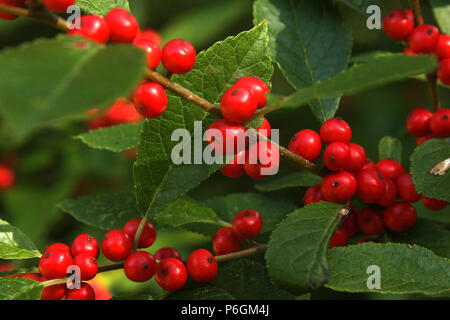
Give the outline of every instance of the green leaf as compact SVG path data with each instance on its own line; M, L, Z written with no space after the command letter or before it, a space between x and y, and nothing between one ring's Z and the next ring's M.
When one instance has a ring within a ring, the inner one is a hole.
M109 194L103 194L92 196L87 196L76 199L68 199L63 201L56 206L62 210L70 214L77 220L88 225L104 230L108 230L116 228L122 228L128 220L141 217L140 211L137 208L134 193L130 192L119 192L121 193Z
M127 0L77 0L76 3L81 9L84 13L89 14L95 14L103 16L107 14L111 9L118 8L122 8L130 11L129 4Z
M368 14L367 13L367 7L371 5L379 5L379 0L336 0L339 2L356 11L364 15Z
M352 40L350 28L345 26L338 12L328 0L318 0L314 1L302 0L257 0L254 5L254 11L255 23L267 19L269 23L269 33L270 37L269 50L270 55L278 64L281 70L291 85L298 90L309 86L317 82L326 80L347 68L348 62L351 54ZM323 99L319 98L315 101L311 101L311 108L315 116L322 122L334 116L339 104L339 98Z
M267 180L260 183L255 186L255 188L261 191L272 191L279 190L292 187L307 187L312 186L316 184L321 184L322 178L308 171L300 171L293 173L280 177L276 176L272 178L268 178Z
M40 300L43 287L42 283L32 280L24 278L0 278L0 300Z
M364 243L347 247L335 247L328 252L328 261L330 268L330 278L326 286L336 291L355 292L372 292L398 294L409 294L418 293L427 295L450 293L450 263L448 259L439 257L429 250L416 245L409 247L403 244L388 244ZM381 274L381 289L368 289L367 284L368 277L367 268L372 265L379 266Z
M171 141L171 134L177 129L187 129L192 137L194 130L194 121L202 121L205 130L212 117L207 118L208 114L200 108L173 94L168 93L168 107L165 113L159 118L145 121L138 148L138 157L134 167L135 186L137 195L138 206L143 213L155 213L165 208L169 203L196 186L202 181L206 179L223 165L190 164L175 165L171 159L172 148L180 142ZM267 32L267 23L262 23L249 31L243 32L236 36L217 43L197 56L196 64L190 72L184 75L175 75L171 79L212 103L218 103L224 91L228 89L236 80L240 76L256 76L269 83L274 69L267 54L268 37Z
M145 52L135 47L124 45L105 46L77 37L59 36L54 39L40 39L16 47L3 50L0 54L0 85L2 92L0 99L0 110L16 139L20 140L35 130L40 127L52 125L55 121L81 115L86 111L93 108L103 108L110 105L119 97L128 95L138 82L142 80L146 69ZM27 88L26 94L23 94L23 88Z
M392 136L384 136L380 141L378 147L379 160L387 159L391 159L401 163L402 159L402 147L401 142L399 139L391 137Z
M279 225L273 232L266 255L267 264L271 278L280 288L287 290L296 295L302 294L319 287L328 281L329 271L326 254L331 236L337 224L337 215L343 205L321 201L293 211L286 219L282 221Z
M175 292L168 297L168 300L234 300L234 297L228 292L226 290L209 285L205 286L190 288L186 288Z
M427 197L430 197L450 202L450 176L449 172L441 176L435 176L429 172L435 165L448 158L450 158L450 145L448 141L444 139L430 139L417 147L411 157L411 166L412 180L415 187L416 191Z
M35 246L30 239L18 229L12 226L7 222L0 219L0 259L26 259L40 257L41 255L37 248Z
M450 3L446 0L430 0L430 1L434 15L438 23L441 32L445 34L450 34Z
M142 129L142 123L138 124L125 124L94 130L92 130L74 137L80 140L87 145L96 149L103 149L115 152L120 152L137 147L139 140L139 134Z

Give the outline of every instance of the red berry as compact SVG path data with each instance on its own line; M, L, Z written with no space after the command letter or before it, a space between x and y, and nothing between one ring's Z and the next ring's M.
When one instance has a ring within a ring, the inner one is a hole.
M447 85L450 85L450 58L448 58L441 61L437 72L437 75L441 82Z
M150 69L154 69L157 67L161 60L161 56L162 54L160 48L157 43L153 41L141 38L137 39L135 39L133 43L134 45L143 49L147 52L147 64Z
M437 211L442 209L447 206L448 203L445 201L427 197L422 196L421 199L424 206L429 209Z
M403 51L404 54L409 54L413 56L417 56L417 54L409 48L405 48Z
M349 160L345 166L344 169L348 171L354 172L358 172L359 171L363 168L366 163L367 159L366 153L363 147L357 144L353 143L349 143L348 146L350 154L350 156Z
M244 122L251 118L255 111L257 107L257 102L256 98L252 95L251 90L247 87L237 86L233 86L226 91L223 95L220 102L220 107L223 117L229 121L239 123Z
M109 125L115 125L127 123L139 123L142 119L141 115L137 111L133 103L129 103L123 98L119 98L108 110L105 116Z
M396 181L397 190L399 195L402 200L413 203L414 202L418 201L421 197L417 192L412 182L412 176L410 173L406 173L402 175L401 175Z
M358 197L364 202L369 204L373 203L377 203L383 196L385 192L385 185L383 180L383 176L374 169L362 169L357 176L358 192Z
M241 247L241 239L238 237L236 235L231 227L223 227L217 231L213 239L213 249L216 255L221 255L234 252L239 251Z
M110 38L112 42L117 43L132 43L136 37L139 31L139 26L136 18L132 15L126 10L121 8L115 8L108 12L108 14L104 17L110 29Z
M78 266L80 269L81 276L81 280L85 281L93 279L97 274L98 270L98 265L95 257L94 257L88 253L80 253L74 257L73 264Z
M43 254L39 262L39 270L41 275L47 279L51 279L62 278L66 277L67 273L67 269L72 265L72 258L69 252L65 250L58 249L54 249L46 252Z
M167 96L165 91L163 87L158 83L154 82L147 82L140 85L135 92L133 98L136 106L136 110L143 116L147 118L154 118L158 117L164 113L166 109L168 102Z
M400 41L406 39L414 28L414 18L413 14L411 10L393 10L390 14L386 16L383 22L383 27L385 32L387 36L394 40Z
M346 143L338 142L333 142L326 147L323 156L323 162L327 168L333 171L337 171L341 170L348 164L350 157L350 152L349 148Z
M80 289L68 289L66 293L65 300L95 300L95 293L93 289L88 283L82 282L81 285Z
M361 170L366 169L374 169L375 171L375 165L371 160L367 160L367 161L363 167L362 166Z
M324 200L334 202L341 203L345 203L353 198L356 192L357 188L357 184L356 180L352 174L346 171L335 173L331 173L324 177L322 181L321 188L322 194Z
M241 86L249 88L251 90L251 94L253 95L257 102L257 108L261 108L265 106L267 102L266 98L266 94L270 92L270 90L268 86L265 82L260 79L256 77L244 77L235 82L237 83L233 86Z
M151 246L154 242L156 238L156 230L151 223L147 221L142 231L138 244L137 248L147 248ZM129 221L124 225L123 230L128 234L131 239L134 239L138 228L141 222L142 218L136 218L138 219L133 219Z
M430 120L430 128L435 137L446 137L450 136L450 109L446 108L442 108L435 111Z
M429 133L429 122L432 116L432 112L426 109L422 108L416 108L410 112L407 118L406 125L408 132L412 135L416 137L420 137L425 135Z
M246 139L245 130L244 126L222 119L215 121L210 125L205 133L208 144L210 144L211 148L220 154L233 155L238 153L245 149Z
M359 226L357 220L357 211L353 208L351 207L348 215L344 221L342 225L344 229L346 229L347 232L349 236L351 236L355 234L359 231Z
M188 72L192 69L195 64L196 60L196 53L195 49L190 42L182 39L175 39L168 42L164 47L162 51L162 61L165 68L170 72L176 74L183 74Z
M385 159L377 162L376 166L375 164L375 169L385 177L393 180L394 181L401 175L405 173L405 171L402 165L398 162L394 160L390 159Z
M136 251L129 256L126 260L124 266L124 272L128 279L135 282L143 282L147 281L152 278L155 272L156 266L155 257L154 259L153 255L145 251Z
M157 31L150 29L143 29L145 30L140 30L136 38L135 37L135 41L137 40L144 39L149 40L154 42L159 46L163 45L162 44L162 40L160 35Z
M299 156L303 157L305 159L310 161L314 161L320 154L322 147L322 142L320 136L315 131L308 129L303 129L295 134L289 143L288 149L292 152Z
M247 175L255 179L263 178L277 173L279 168L280 156L279 151L277 147L271 143L266 141L260 141L250 147L247 156L246 162L244 166L245 171Z
M378 201L378 205L386 207L392 205L395 201L396 200L398 195L397 188L395 184L392 179L385 177L384 176L385 192L382 198Z
M84 15L79 19L80 27L79 29L73 28L75 29L69 29L67 32L68 35L74 35L83 37L92 40L101 44L105 44L108 41L110 32L109 27L106 21L101 16L97 15Z
M15 177L14 173L10 168L0 164L0 191L5 190L10 188L14 185L15 181Z
M90 255L95 258L98 258L99 254L99 247L98 243L95 238L87 234L81 234L74 240L71 246L71 253L73 257L83 253L86 253Z
M71 253L70 249L66 244L60 243L55 243L51 245L50 245L45 248L44 253L45 253L52 250L64 250L68 252L69 254Z
M110 260L115 262L124 260L130 255L132 248L133 244L132 243L132 239L126 232L121 229L114 229L107 232L102 242L102 251L106 258Z
M0 0L0 4L17 7L24 7L25 5L25 0ZM0 19L5 20L14 20L18 18L19 17L15 15L2 12L0 12Z
M44 0L42 1L45 6L52 11L59 13L65 13L68 7L75 4L75 0Z
M107 127L111 125L106 117L107 116L99 116L101 117L96 117L88 120L86 124L88 130L94 130L99 129L105 127Z
M50 286L44 288L41 294L41 300L59 300L63 298L65 296L66 292L66 284L58 284Z
M204 249L198 249L193 252L189 255L187 262L187 269L190 276L195 281L204 283L212 281L216 277L218 270L218 266L217 262L215 258L208 250Z
M257 132L269 138L271 133L271 127L269 121L265 118L263 116L263 122L260 127L256 129Z
M352 132L350 127L347 122L339 118L333 118L328 120L323 123L320 129L320 136L325 143L329 144L333 142L338 142L349 143L352 136Z
M329 248L344 246L345 246L347 242L349 237L348 233L346 229L342 227L339 227L335 232L332 237L329 244Z
M420 145L424 142L430 139L435 138L437 137L433 134L427 134L429 135L424 135L426 136L416 138L416 146L419 146Z
M305 206L323 200L323 197L321 189L321 184L317 184L308 188L304 196L304 204Z
M425 53L430 53L434 52L438 44L440 34L438 29L432 25L423 24L414 28L409 37L409 46L414 52L419 54L422 53L427 54Z
M181 255L176 249L169 247L163 247L165 248L161 248L154 254L154 258L159 261L160 260L168 259L169 258L173 258L181 260L182 259Z
M383 212L375 207L366 207L362 209L358 212L357 220L359 227L364 233L371 235L380 234L384 231L385 227L383 219Z
M232 228L236 236L242 239L250 239L256 237L259 233L262 227L262 218L260 214L255 210L250 209L246 209L239 212L234 218L232 224Z
M181 260L174 258L167 258L158 263L156 268L155 279L159 286L165 290L171 291L175 291L181 289L185 284L187 280L187 272L186 268L184 264Z
M450 58L450 36L448 35L441 34L439 38L438 44L436 50L436 54L439 60L442 60Z
M413 226L417 218L417 214L415 208L407 202L398 202L385 209L384 215L384 222L389 229L393 231L400 232L406 231Z
M242 151L238 153L234 159L226 164L225 166L220 169L223 174L227 176L232 178L236 178L242 176L245 172L244 166L245 162L246 154L246 150L242 150Z

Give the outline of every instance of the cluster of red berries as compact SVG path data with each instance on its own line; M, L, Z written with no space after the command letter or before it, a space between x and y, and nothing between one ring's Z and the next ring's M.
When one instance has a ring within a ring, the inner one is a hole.
M434 113L427 109L423 108L417 108L412 110L408 116L406 122L406 126L409 133L416 138L416 145L420 145L425 141L432 138L445 138L450 136L450 109L446 108L438 109Z
M16 178L14 172L10 167L6 165L0 164L0 192L4 190L10 189L15 183Z
M414 17L411 10L394 10L386 16L383 22L383 27L387 36L397 41L402 41L408 39L409 47L404 49L404 53L413 55L422 54L435 54L440 63L437 75L441 82L450 86L450 35L440 34L438 28L432 25L426 24L422 21L420 25L415 27Z
M88 129L93 130L101 128L106 127L122 124L131 123L139 123L142 119L141 115L137 112L135 107L133 103L128 102L126 98L118 98L113 105L104 112L97 109L92 109L87 112L88 115L95 116L87 121L87 125Z

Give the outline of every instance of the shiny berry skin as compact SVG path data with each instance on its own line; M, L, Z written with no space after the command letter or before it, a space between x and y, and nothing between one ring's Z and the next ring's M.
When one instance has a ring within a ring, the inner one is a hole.
M236 178L242 176L245 172L244 166L245 162L246 154L246 150L242 150L242 151L238 153L234 159L229 162L223 167L220 169L223 174L231 178Z
M109 125L115 125L129 123L139 123L142 119L141 115L137 111L133 103L129 103L123 98L119 98L108 110L105 115L105 119L106 118Z
M156 266L156 261L152 254L145 251L136 251L129 256L126 260L124 266L124 272L128 279L135 282L143 282L147 281L152 278L155 272Z
M168 102L167 96L165 91L163 87L158 83L154 82L147 82L140 85L135 92L133 98L137 110L144 118L157 118L165 112Z
M25 5L25 0L0 0L0 4L5 5L17 7L24 7ZM18 18L18 16L12 14L1 12L0 13L0 19L5 20L14 20Z
M303 157L305 159L310 161L314 161L320 154L322 147L322 142L320 136L315 131L308 129L303 129L295 134L289 143L288 149L292 152L299 156Z
M409 46L411 50L418 54L422 53L423 54L430 53L434 52L438 44L440 35L439 30L435 26L431 25L423 24L424 25L417 26L411 33L409 37Z
M42 1L45 6L52 11L59 13L65 13L68 7L75 4L75 0L44 0Z
M385 177L393 180L394 182L401 175L405 173L405 171L402 165L398 162L394 160L390 159L385 159L378 161L375 166L375 169Z
M132 244L133 239L124 231L121 229L114 229L107 232L102 242L102 250L105 257L110 260L116 262L124 260L130 255L132 249L133 243Z
M97 274L98 270L98 265L95 257L94 257L88 253L81 253L77 255L76 255L73 260L73 264L78 266L80 268L81 280L84 281L90 280L94 278Z
M223 117L227 120L237 123L241 123L246 121L250 119L254 113L257 107L257 101L255 97L251 94L252 91L247 87L237 86L233 86L226 91L223 95L220 102L220 107Z
M64 250L68 252L69 253L71 253L70 249L66 244L60 243L55 243L51 245L50 245L45 248L44 253L45 253L52 250Z
M441 34L439 38L438 44L436 50L436 54L439 60L442 60L450 58L450 36L448 35Z
M322 199L323 201L323 197L321 189L321 184L319 184L309 187L305 193L304 198L304 204L306 207L306 205L321 201Z
M346 230L349 236L351 236L355 234L360 230L359 227L357 220L357 212L354 208L350 208L350 211L348 215L341 226Z
M233 155L238 153L245 149L246 138L245 134L246 130L243 126L223 119L215 121L210 125L205 133L208 144L210 144L211 148L220 154Z
M329 248L345 246L347 242L349 237L348 233L346 229L342 227L338 227L340 228L337 228L331 239L329 244Z
M92 287L88 283L82 282L81 285L80 289L67 289L65 300L95 300L95 293Z
M338 171L344 168L349 161L350 157L350 152L349 148L346 143L338 142L333 142L326 147L324 151L323 158L324 163L327 168L333 171Z
M81 234L72 242L71 249L71 253L73 257L83 253L86 253L90 255L95 258L98 258L99 254L99 247L98 243L95 238L87 234Z
M187 269L189 274L192 279L198 282L204 283L212 281L216 277L218 270L218 266L217 262L212 254L208 250L204 249L197 249L191 253L187 260Z
M350 154L349 160L348 161L344 168L346 170L352 172L357 172L361 170L364 166L366 164L367 158L366 153L363 147L355 143L349 143L348 146Z
M182 258L181 254L175 249L170 247L163 247L165 248L161 248L154 254L154 258L157 260L162 260L170 258L173 258L181 260Z
M257 102L257 108L261 108L265 106L267 102L266 98L266 94L270 92L270 89L266 83L260 79L256 77L244 77L240 79L233 85L236 86L241 86L249 88L251 91L251 93L255 98Z
M172 73L177 74L183 74L188 72L194 67L196 60L196 53L195 49L190 42L182 39L173 39L167 43L164 47L162 51L162 62L166 70Z
M450 86L450 58L448 58L441 61L437 72L437 75L441 82L445 84Z
M407 202L398 202L385 209L384 215L384 222L387 227L391 230L397 232L402 232L407 230L413 226L417 218L417 214L415 209L412 205Z
M150 69L155 69L158 65L160 63L162 54L159 46L153 41L145 39L139 38L141 39L135 39L133 43L137 47L141 48L147 52L147 64Z
M384 195L382 197L378 202L377 204L381 206L386 207L392 205L396 200L398 195L397 188L395 184L392 179L385 177L384 176L385 191Z
M352 136L352 132L350 127L347 122L339 118L333 118L328 120L323 123L320 129L320 136L323 142L327 144L334 142L338 142L349 143Z
M68 251L59 249L56 249L45 252L40 259L39 264L39 270L41 275L47 279L51 280L52 279L62 278L66 277L67 273L67 269L72 265L72 257Z
M427 197L422 196L421 199L422 202L425 207L431 210L437 211L442 209L446 207L448 203L445 201Z
M66 284L58 284L50 286L44 288L41 294L41 300L59 300L61 299L65 296L66 292Z
M154 42L159 46L163 45L162 44L162 40L160 34L156 31L152 29L142 29L144 30L140 30L137 36L136 35L135 41L140 39L144 39L149 40Z
M402 175L396 180L396 184L399 196L402 200L412 203L417 201L421 198L420 194L418 194L412 182L412 177L411 173L406 173Z
M437 137L449 137L450 135L450 109L446 108L442 108L435 111L430 120L430 131L431 129L433 135Z
M279 151L277 147L271 143L266 141L261 141L251 146L248 151L244 168L247 175L255 179L259 179L264 178L268 176L276 174L278 171L280 159L280 155Z
M106 21L101 16L97 15L85 15L80 18L79 24L80 22L80 29L69 29L67 32L68 35L74 35L83 37L99 43L104 45L108 41L110 33L109 27Z
M216 255L221 255L234 252L239 251L241 247L241 239L238 237L236 235L231 227L223 227L217 231L213 239L213 249Z
M271 133L271 127L269 121L265 118L263 116L263 122L260 127L256 129L257 132L269 138Z
M376 203L382 198L385 192L385 187L382 175L373 169L364 169L359 172L357 176L358 192L358 197L364 202L369 204Z
M114 43L132 43L136 37L139 31L139 26L136 18L132 15L126 10L121 8L116 8L109 11L105 18L106 21L110 29L110 40Z
M429 126L429 122L432 116L432 112L424 108L416 108L410 112L407 118L406 125L408 131L412 136L419 137L426 135L430 132Z
M366 169L374 169L375 171L375 165L371 160L367 160L364 166L363 166L361 170Z
M0 164L0 191L5 190L10 188L14 185L15 181L15 175L13 171L8 167Z
M383 212L375 207L365 207L358 212L357 221L360 228L363 232L369 235L381 234L385 229L385 225L383 219Z
M331 173L324 177L322 181L321 188L323 199L327 201L339 203L345 203L353 198L356 192L357 188L357 184L356 180L352 174L346 171L335 173Z
M186 268L184 264L181 260L174 258L167 258L158 263L156 267L155 278L158 285L165 290L171 291L175 291L180 289L184 286L186 282L188 277Z
M383 22L383 28L387 36L394 40L399 41L403 40L407 38L414 28L414 18L413 14L411 10L393 10L390 14L386 16Z
M142 231L138 244L137 248L147 248L151 246L154 242L156 238L156 230L154 226L150 222L146 221L145 225ZM131 239L134 239L135 236L142 219L143 218L138 218L130 220L124 225L123 230L128 234Z
M262 226L262 218L260 214L255 210L250 209L246 209L241 211L237 213L233 220L232 224L232 228L235 234L238 238L245 239L249 239L253 238L257 236L261 230Z

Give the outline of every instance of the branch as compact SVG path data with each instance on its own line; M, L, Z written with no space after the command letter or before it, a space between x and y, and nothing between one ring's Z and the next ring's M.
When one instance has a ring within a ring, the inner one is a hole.
M33 8L33 10L26 9L17 7L0 4L0 12L4 12L18 16L25 16L34 20L48 24L59 29L63 31L67 31L68 29L67 22L63 19L53 13L49 10L43 6Z
M218 256L215 256L215 258L218 263L232 260L245 257L254 255L266 251L267 247L267 245L265 244L262 244L246 249L231 253Z
M417 26L421 25L423 20L422 18L419 0L410 0L410 7L412 11L414 16L415 24Z

